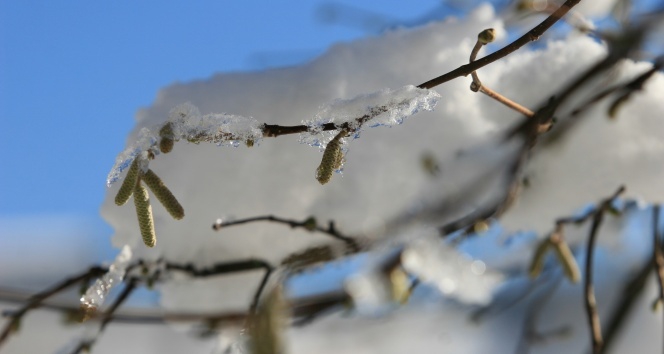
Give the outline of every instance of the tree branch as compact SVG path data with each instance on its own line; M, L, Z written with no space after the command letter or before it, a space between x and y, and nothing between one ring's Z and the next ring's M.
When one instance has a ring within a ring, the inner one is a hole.
M568 13L571 8L578 4L581 0L568 0L538 25L522 36L508 45L493 53L471 63L463 65L447 73L420 84L416 87L426 89L430 89L462 76L466 76L479 69L498 60L503 58L527 44L538 39L543 34L552 26ZM309 128L305 125L287 126L264 124L262 128L263 137L275 137L283 135L302 133L307 132ZM339 127L332 123L328 123L322 126L323 131L337 130L344 127ZM365 121L372 116L358 117L357 121Z
M584 301L591 335L592 353L597 354L601 352L603 341L599 316L597 312L595 296L593 286L593 259L596 240L598 231L603 219L604 212L608 210L615 199L624 192L625 187L621 186L611 197L604 200L594 212L586 251L585 276L584 287Z
M324 228L318 225L315 218L310 217L302 221L287 219L271 215L264 216L259 216L242 219L227 221L220 219L212 226L213 230L218 231L223 228L232 226L261 221L268 221L288 225L292 228L302 228L312 232L315 231L326 234L334 238L345 242L351 251L358 252L362 249L355 238L341 234L336 228L334 222L330 221L327 228Z
M3 316L7 316L11 318L0 334L0 348L7 339L11 333L17 330L21 319L25 315L31 310L40 306L44 300L82 281L103 275L107 270L106 268L95 266L90 268L86 271L78 275L66 279L50 288L47 289L31 297L26 304L16 311L8 313L4 313Z

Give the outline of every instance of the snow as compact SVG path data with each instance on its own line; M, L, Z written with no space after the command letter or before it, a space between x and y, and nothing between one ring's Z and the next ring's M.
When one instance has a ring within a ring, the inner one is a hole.
M101 278L97 279L93 285L89 287L80 299L81 306L88 311L94 312L102 306L107 296L112 289L118 285L121 284L124 278L129 264L132 258L132 252L130 247L125 245L117 256L113 263L109 266L108 270Z
M491 270L487 271L485 263L480 260L465 257L452 247L430 237L431 238L421 238L411 243L402 255L402 260L405 270L425 283L431 283L437 287L442 294L466 304L473 305L488 305L493 297L493 293L498 285L502 284L503 276L499 273Z
M164 124L141 128L135 141L131 144L116 158L116 162L107 178L107 185L110 186L119 179L120 174L132 164L133 160L140 157L140 166L143 173L148 170L149 155L159 155L158 144L162 138L162 134L164 127L168 126L167 138L176 142L180 140L186 140L192 143L211 142L221 146L230 146L237 147L242 143L253 146L262 138L262 132L257 120L240 116L227 114L210 114L202 115L196 107L189 103L183 103L173 108L169 114L169 118ZM161 151L166 153L170 151Z
M524 142L499 143L500 134L518 120L519 115L482 95L469 91L470 78L460 78L429 91L403 85L421 82L465 64L480 30L495 27L500 42L505 30L489 6L481 6L463 21L452 19L414 29L397 29L382 36L334 46L321 57L303 66L252 73L218 74L206 80L173 85L161 91L153 105L137 114L137 125L108 180L112 183L130 163L149 151L158 156L159 129L170 121L175 139L194 141L202 134L213 142L239 147L235 149L217 149L209 144L179 144L167 155L160 155L149 164L183 205L187 216L178 222L157 206L154 211L158 244L150 250L142 244L132 207L117 207L113 201L118 185L110 187L101 213L116 230L112 241L117 247L130 246L136 259L163 259L203 267L220 262L257 258L277 264L291 253L332 241L325 236L269 223L247 224L214 232L210 226L220 217L231 213L238 218L272 214L301 220L313 214L318 220L334 220L337 228L350 235L370 237L379 243L404 246L403 267L442 291L445 299L455 299L463 303L487 304L503 278L497 268L525 271L536 237L507 250L495 239L485 247L498 252L512 263L492 262L481 249L467 246L468 256L427 238L409 236L414 227L433 227L499 198L509 176L509 164ZM559 141L536 148L530 155L524 172L529 182L510 209L500 219L505 235L534 232L541 238L553 229L555 219L575 212L612 194L621 183L627 186L626 198L642 197L646 202L662 202L664 193L663 99L664 77L657 73L642 92L633 96L614 120L607 119L605 102L588 111L576 128ZM572 35L535 51L521 50L477 72L484 84L534 110L570 80L607 53L604 45L588 38ZM331 122L339 126L384 105L394 108L365 123L369 126L393 125L393 129L365 129L345 157L345 175L321 186L313 176L322 154L299 145L296 137L288 136L266 139L253 148L240 146L245 140L261 141L260 123L294 125L303 121L311 128L299 141L323 148L335 133L320 133L320 125ZM160 287L162 305L168 309L204 311L246 307L260 277L255 273L208 279L175 278ZM450 334L455 328L441 319L449 313L459 319L463 310L446 305L444 310L422 314L429 305L412 305L395 315L401 321L370 325L360 316L351 322L364 333L416 333L435 336L435 331L420 325L407 331L408 324L446 324ZM586 97L617 82L623 82L648 69L649 64L626 61L583 91L557 114L561 119ZM359 273L346 288L369 307L386 302L385 282L373 273ZM336 318L293 332L294 352L316 352L322 336L306 339L307 332L336 327L335 338L347 336L356 344L361 335L343 334L344 320ZM610 236L599 239L603 247L625 247L630 228L608 217L604 229ZM426 153L439 160L441 173L433 179L418 163ZM569 228L570 245L580 246L585 231ZM623 256L622 276L637 260ZM555 319L568 315L581 324L580 312L563 311ZM598 289L614 284L616 279L598 279ZM468 340L477 331L460 324ZM572 288L563 288L561 298L570 301ZM358 343L367 352L380 352L380 348ZM423 348L430 348L436 340L417 342ZM219 129L232 135L214 140ZM395 220L408 224L402 228L392 228ZM622 258L604 259L607 265ZM381 348L387 352L399 352L394 348ZM493 327L494 338L501 329Z

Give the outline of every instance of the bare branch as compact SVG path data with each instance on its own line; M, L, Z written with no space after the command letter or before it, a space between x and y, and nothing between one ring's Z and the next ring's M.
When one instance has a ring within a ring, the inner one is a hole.
M591 335L592 353L596 354L601 352L603 341L599 316L597 311L596 302L593 285L593 260L594 252L598 230L601 225L603 220L604 212L608 210L615 199L624 192L625 187L621 186L612 196L604 200L595 210L593 217L587 245L586 254L584 293L584 301Z
M31 310L40 306L43 301L60 292L78 283L94 277L100 276L106 272L106 268L95 266L80 274L66 279L55 285L31 297L26 304L16 311L2 315L11 317L11 319L0 334L0 348L12 332L17 329L20 321L24 315Z
M420 88L429 89L435 87L459 77L466 76L483 67L505 57L515 51L532 41L536 40L564 16L569 10L580 2L580 0L567 0L564 4L538 25L522 36L508 45L493 53L473 62L461 66L449 72L421 84L416 87ZM302 133L308 131L308 127L304 125L290 126L285 126L265 124L262 127L262 132L264 137L275 137L283 135ZM332 123L328 123L323 126L323 131L337 130L341 128ZM364 116L357 119L359 121L365 121L371 118L371 116ZM383 113L378 111L376 114Z
M314 231L326 234L334 238L345 242L352 252L358 252L362 249L355 238L341 234L336 228L334 222L330 221L327 228L319 226L315 218L310 217L302 221L287 219L271 215L264 216L260 216L228 221L224 221L220 219L212 226L213 230L218 231L223 228L232 226L261 221L267 221L284 224L289 226L292 228L302 228L312 232Z

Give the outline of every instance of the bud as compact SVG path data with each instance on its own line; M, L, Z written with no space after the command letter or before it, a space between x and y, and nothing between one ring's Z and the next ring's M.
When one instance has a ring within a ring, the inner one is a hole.
M306 230L311 231L315 231L317 226L317 222L315 218L316 217L310 216L304 221L302 225Z
M119 206L124 205L132 194L137 183L138 175L138 158L135 158L129 169L121 186L115 198L115 203Z
M494 41L495 37L495 30L492 28L488 28L490 29L486 29L479 33L478 37L478 41L483 45L485 45Z
M141 235L146 246L150 247L154 247L156 243L156 237L152 212L147 189L137 182L134 192L134 201Z
M165 185L159 176L154 173L150 168L146 173L142 175L141 179L150 189L165 208L174 219L179 220L184 217L184 209L169 189Z
M174 136L172 124L171 122L168 122L160 129L159 134L160 138L159 147L160 151L165 154L170 152L173 148L174 144Z

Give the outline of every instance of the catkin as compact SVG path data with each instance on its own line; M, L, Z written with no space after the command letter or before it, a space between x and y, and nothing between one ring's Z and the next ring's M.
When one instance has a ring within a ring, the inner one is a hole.
M283 294L283 290L281 285L277 285L268 293L264 301L259 306L256 312L249 319L249 323L247 331L249 335L249 341L248 345L252 354L275 354L284 353L284 331L287 326L288 311L286 301Z
M160 151L165 154L170 152L173 148L174 144L174 136L172 124L171 122L168 122L160 129L159 134L160 138L159 147Z
M124 205L132 194L137 183L138 173L138 158L136 158L131 165L119 190L115 198L115 204L119 206Z
M323 185L330 181L333 173L336 169L340 168L343 162L343 154L341 148L342 144L340 139L346 136L346 132L343 131L338 134L327 144L320 164L316 171L316 179Z
M561 240L557 242L552 242L552 245L559 262L563 269L566 276L571 282L576 283L580 280L580 272L577 263L573 254L567 243Z
M146 184L169 213L174 219L179 220L184 217L184 209L169 189L165 185L159 176L155 174L152 170L148 169L146 173L142 175L141 179Z
M551 241L547 238L541 242L537 247L533 256L529 269L529 276L532 278L537 278L543 269L546 254L548 250L551 245Z
M147 189L139 183L137 183L134 192L134 201L141 235L146 246L150 247L154 247L156 243L156 237L152 212Z

